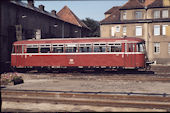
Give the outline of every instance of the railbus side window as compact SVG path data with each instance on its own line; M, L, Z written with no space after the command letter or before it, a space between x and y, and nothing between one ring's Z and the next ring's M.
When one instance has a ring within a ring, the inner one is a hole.
M38 53L38 45L28 45L26 46L27 48L27 53Z
M107 52L121 52L122 51L122 47L121 43L111 43L113 44L108 44L107 48Z
M66 44L65 47L65 52L68 53L73 53L78 52L77 45L78 44Z
M79 44L79 52L92 52L92 44Z
M94 44L94 52L106 52L106 44Z
M49 45L40 45L40 53L50 53L50 50L51 46Z
M133 44L129 43L128 46L128 52L133 52Z
M53 48L52 52L55 53L63 53L64 51L64 45L63 44L59 44L57 45L56 43L54 46L53 44Z

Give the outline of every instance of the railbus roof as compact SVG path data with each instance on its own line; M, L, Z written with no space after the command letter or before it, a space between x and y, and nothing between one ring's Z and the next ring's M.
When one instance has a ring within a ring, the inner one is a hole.
M38 40L34 39L26 40L18 41L14 42L14 45L23 44L44 44L59 43L98 43L102 42L100 43L105 42L129 42L129 41L136 42L144 42L144 40L140 38L133 37L119 38L106 38L100 37L98 38L94 37L96 38L92 37L87 37L89 38L59 38L55 39L57 38L53 39L40 39Z

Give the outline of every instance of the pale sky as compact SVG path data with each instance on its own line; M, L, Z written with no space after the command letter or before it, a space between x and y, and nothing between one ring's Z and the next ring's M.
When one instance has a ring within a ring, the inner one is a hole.
M38 7L38 5L44 5L46 11L51 12L51 10L56 10L57 12L59 11L66 5L70 8L75 15L80 19L84 19L88 17L95 20L99 21L103 20L105 16L104 15L105 12L114 6L121 6L127 2L129 0L54 0L48 1L42 0L35 0L34 4L35 4L36 7Z

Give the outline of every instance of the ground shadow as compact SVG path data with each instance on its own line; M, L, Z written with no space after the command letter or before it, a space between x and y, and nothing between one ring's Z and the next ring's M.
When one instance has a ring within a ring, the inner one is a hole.
M139 75L143 74L147 75L145 74L150 74L152 75L156 73L153 71L136 70L130 69L112 70L114 69L57 69L59 70L47 71L42 71L42 72L34 70L26 72L32 74L40 74L47 73L51 74L49 73L56 74L64 74L69 73L74 75L75 73L75 76L78 72L79 74L81 73L87 75L91 74L98 75L100 75L98 76L105 74L103 75L111 76L115 74L118 75L116 74L121 74L125 75L132 74L138 75L139 73Z

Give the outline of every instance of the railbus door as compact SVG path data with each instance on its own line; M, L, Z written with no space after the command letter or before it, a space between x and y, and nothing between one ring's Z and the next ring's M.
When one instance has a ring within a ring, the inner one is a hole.
M125 66L123 67L128 68L134 68L136 63L135 64L136 60L135 49L135 44L133 43L125 43L125 47L124 58L124 64Z

